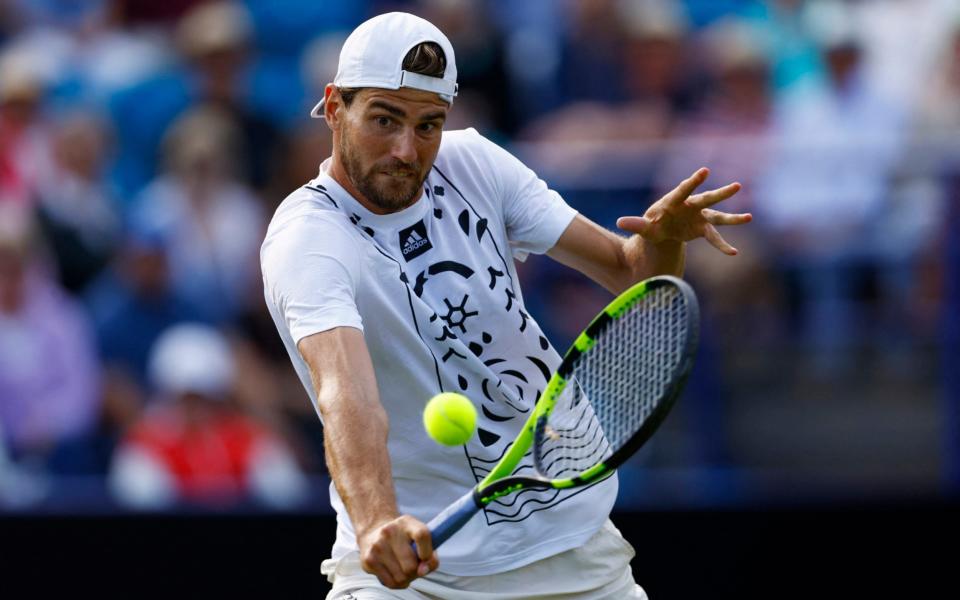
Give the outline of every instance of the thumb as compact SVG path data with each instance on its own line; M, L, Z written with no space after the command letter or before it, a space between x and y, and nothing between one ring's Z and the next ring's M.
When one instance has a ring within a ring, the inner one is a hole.
M623 230L642 235L648 231L652 224L648 218L635 216L625 216L619 218L616 223L617 227Z

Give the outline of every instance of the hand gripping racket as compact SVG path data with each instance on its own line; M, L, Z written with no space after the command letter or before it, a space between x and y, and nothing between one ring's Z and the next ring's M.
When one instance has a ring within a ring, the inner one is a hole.
M480 483L429 522L434 548L439 547L477 512L496 499L524 489L569 488L588 485L610 475L648 440L668 413L683 386L691 368L698 341L699 311L695 294L688 284L673 276L658 276L638 283L613 300L576 339L553 374L525 425L502 459ZM535 476L513 476L514 470L532 447Z

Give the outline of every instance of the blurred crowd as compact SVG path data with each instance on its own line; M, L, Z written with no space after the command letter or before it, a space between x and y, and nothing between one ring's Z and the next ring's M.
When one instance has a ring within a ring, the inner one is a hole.
M516 152L582 212L608 226L621 214L635 214L701 165L712 168L711 183L743 182L744 190L725 208L755 213L755 225L728 235L742 253L736 260L691 249L687 266L707 308L706 334L767 350L788 337L811 351L812 367L827 376L849 367L858 343L905 349L937 338L949 299L942 256L957 218L956 197L960 174L960 11L953 0L555 0L289 1L0 0L0 506L41 500L45 489L22 481L101 475L118 502L147 509L182 503L227 505L250 500L280 508L303 503L309 483L323 468L321 424L292 370L262 300L258 253L267 222L284 196L310 179L330 150L329 130L306 115L335 73L339 47L350 30L369 15L403 9L428 18L448 34L456 50L461 92L446 128L473 127ZM528 304L561 348L606 296L544 261L526 269Z

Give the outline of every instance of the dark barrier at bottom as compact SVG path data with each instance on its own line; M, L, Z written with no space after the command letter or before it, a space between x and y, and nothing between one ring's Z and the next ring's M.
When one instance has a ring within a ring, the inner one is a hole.
M917 506L857 507L792 510L657 512L615 514L614 521L637 550L633 572L653 600L709 598L790 598L936 597L956 587L948 576L955 568L955 542L960 536L960 510L955 503ZM223 516L217 515L83 518L21 516L0 518L0 594L3 598L40 597L61 586L89 598L134 598L164 594L174 597L207 597L323 598L329 586L320 572L320 563L328 554L337 527L332 516Z

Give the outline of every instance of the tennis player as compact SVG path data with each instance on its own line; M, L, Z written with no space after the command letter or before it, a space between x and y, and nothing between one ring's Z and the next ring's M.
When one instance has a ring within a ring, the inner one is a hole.
M260 253L267 304L295 368L324 425L326 458L333 481L330 492L339 527L331 558L322 563L335 599L424 598L478 599L529 598L646 598L628 566L635 552L608 520L618 488L616 476L575 490L527 490L498 500L476 515L436 553L425 522L476 484L507 450L560 358L525 307L513 261L543 252L615 292L655 274L682 274L685 242L702 237L725 254L736 255L714 226L748 223L750 214L726 214L709 208L739 191L739 183L694 195L709 173L702 168L639 216L622 217L617 224L633 236L617 236L578 214L521 162L474 130L442 131L458 90L454 51L445 35L429 22L409 14L389 12L361 24L344 42L336 77L311 115L325 120L333 135L333 155L322 163L317 177L287 197L273 218ZM477 435L463 447L441 447L424 433L420 415L427 400L443 390L467 394L480 410Z

